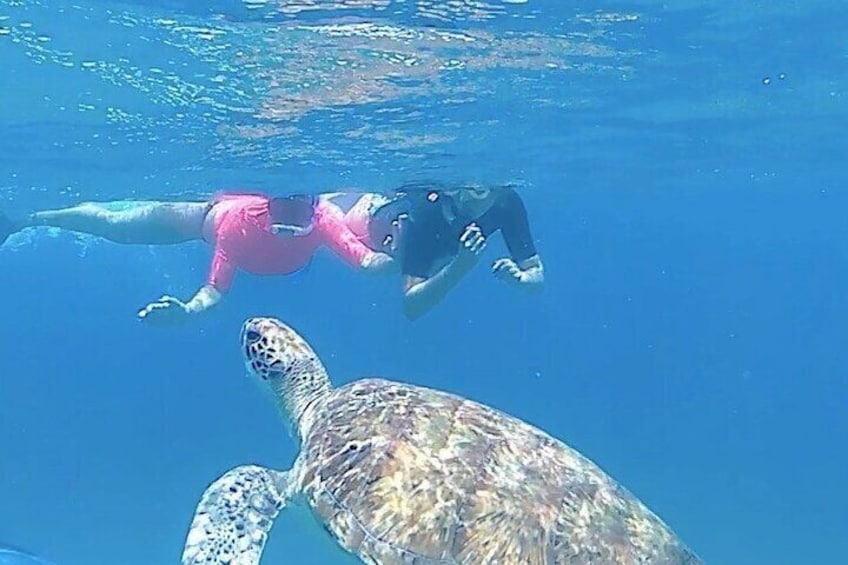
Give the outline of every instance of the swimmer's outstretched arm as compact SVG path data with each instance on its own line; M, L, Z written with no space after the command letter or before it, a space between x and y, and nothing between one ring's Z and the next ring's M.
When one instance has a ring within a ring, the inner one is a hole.
M188 302L184 303L184 309L187 314L200 314L210 309L219 303L232 284L236 271L236 267L229 259L220 239L216 244L206 284L204 284Z
M201 287L197 292L192 299L185 303L185 308L188 314L196 314L204 312L208 310L219 303L223 297L223 293L211 285L208 284Z
M236 268L227 255L223 241L219 240L215 247L208 277L206 282L188 302L184 303L184 309L187 314L199 314L207 311L219 303L231 286L236 272Z
M235 274L236 268L229 260L219 241L216 245L208 278L206 284L201 287L189 301L185 302L177 298L167 295L162 296L159 300L150 303L138 312L138 318L151 323L157 323L170 324L182 322L193 316L207 311L219 303L222 299L224 294L230 287Z
M165 294L156 301L152 302L139 311L137 315L139 319L150 323L171 324L178 323L186 320L191 316L207 311L221 301L223 294L211 285L203 285L189 302L184 302L178 298Z

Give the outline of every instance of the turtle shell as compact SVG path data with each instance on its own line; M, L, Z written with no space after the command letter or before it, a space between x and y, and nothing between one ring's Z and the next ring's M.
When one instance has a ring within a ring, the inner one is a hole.
M367 563L385 564L402 563L519 564L691 564L702 563L675 535L660 518L583 455L535 427L489 407L452 394L381 379L363 379L333 390L304 439L298 464L301 490L314 514L341 546Z

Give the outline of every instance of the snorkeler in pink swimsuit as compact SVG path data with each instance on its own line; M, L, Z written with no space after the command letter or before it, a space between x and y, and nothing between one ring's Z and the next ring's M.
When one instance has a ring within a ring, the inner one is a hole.
M389 255L371 249L349 229L341 209L329 200L310 195L271 197L254 193L223 193L208 202L140 202L127 209L116 211L104 204L88 203L61 210L35 212L25 222L13 223L2 217L9 226L2 238L24 227L51 226L101 237L117 243L167 245L202 239L213 247L213 255L207 281L188 302L166 295L142 308L137 315L144 321L176 322L207 310L219 302L232 285L236 272L240 270L257 275L289 275L305 267L319 248L325 246L354 268L381 273L391 271L393 263Z
M220 291L228 291L237 268L258 275L286 275L296 272L307 265L318 248L326 246L353 267L359 268L372 252L348 229L340 209L330 202L309 197L293 197L286 199L271 199L259 195L225 194L213 201L213 207L219 207L214 216L204 227L204 239L215 247L208 283Z

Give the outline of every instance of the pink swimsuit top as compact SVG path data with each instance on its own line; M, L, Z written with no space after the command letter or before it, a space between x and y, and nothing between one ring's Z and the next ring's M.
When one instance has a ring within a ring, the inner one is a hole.
M353 267L360 267L364 259L372 251L358 239L346 224L344 215L335 204L322 200L317 204L313 231L305 236L281 236L270 233L269 198L261 195L224 193L215 199L213 205L220 208L216 211L214 230L214 253L207 283L222 292L229 290L237 268L257 275L284 275L293 273L307 265L317 249L325 245Z

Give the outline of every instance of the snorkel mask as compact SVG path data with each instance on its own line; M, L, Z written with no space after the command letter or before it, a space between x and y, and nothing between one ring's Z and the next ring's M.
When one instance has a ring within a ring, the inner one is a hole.
M308 194L300 194L281 197L272 198L269 203L270 229L271 233L280 236L301 237L309 235L314 229L316 212L318 201L317 196Z
M445 194L460 201L479 201L487 199L491 193L491 189L489 188L478 185L468 185L464 186L442 191Z

